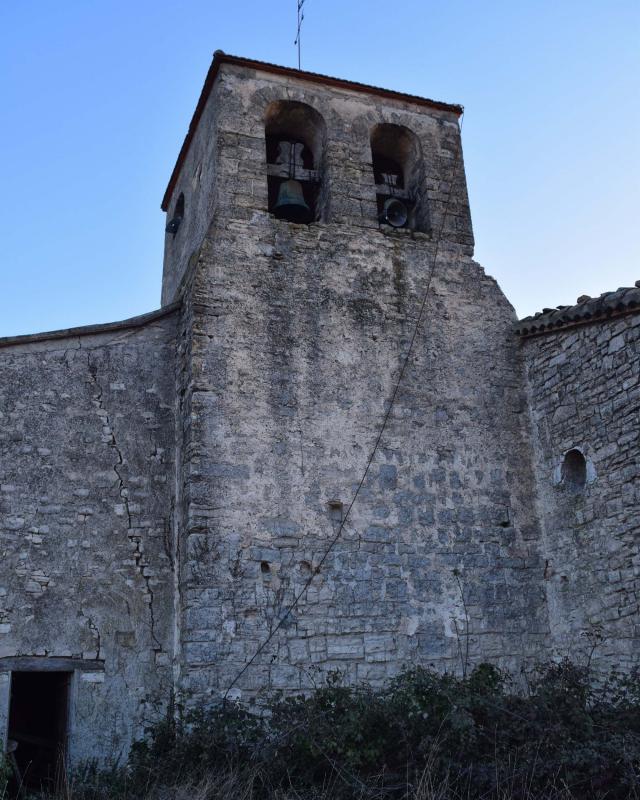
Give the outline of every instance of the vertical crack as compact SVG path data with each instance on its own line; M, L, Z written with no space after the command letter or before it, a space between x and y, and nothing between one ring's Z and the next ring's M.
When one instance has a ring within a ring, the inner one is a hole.
M96 653L95 660L99 660L101 651L101 635L99 630L93 619L91 617L87 617L87 622L88 626L92 633L96 641Z
M107 444L112 447L116 455L116 462L113 466L113 470L117 477L119 495L122 501L127 521L127 536L133 547L133 554L136 567L145 584L145 593L149 600L150 630L151 636L155 645L153 649L157 652L162 652L162 646L155 632L154 594L151 584L150 576L146 572L147 563L141 546L142 537L135 533L129 501L129 492L122 474L122 468L125 462L122 451L117 441L111 420L103 402L103 389L97 378L97 365L91 361L89 353L87 359L89 375L93 386L95 390L94 403L103 422L103 426L108 437Z

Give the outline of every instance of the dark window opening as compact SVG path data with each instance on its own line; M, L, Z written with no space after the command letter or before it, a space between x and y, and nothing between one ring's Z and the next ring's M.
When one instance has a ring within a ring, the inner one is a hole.
M305 170L314 170L314 165L313 154L303 141L299 141L294 138L287 140L281 136L277 135L266 135L267 164L279 164L289 166L292 159L296 160L296 166Z
M392 124L381 124L372 129L371 140L372 166L376 191L377 212L379 221L397 228L409 228L425 232L429 232L429 225L423 165L419 141L413 133L404 127Z
M324 122L318 113L303 103L279 101L269 105L265 120L265 137L269 212L278 218L297 223L307 223L321 219L323 207L326 203L326 187L322 179L324 172L323 166L325 133Z
M562 466L562 483L571 491L575 493L581 492L585 488L587 477L587 473L586 460L583 454L577 449L572 449L565 454Z
M264 561L262 561L260 565L262 575L271 573L270 572L270 566L268 562Z
M333 499L328 501L330 517L333 522L342 523L343 519L343 511L344 507L342 501L337 499Z
M8 745L13 751L13 763L19 774L12 779L31 789L55 792L62 786L64 775L67 743L70 672L33 672L12 672L11 683L8 736Z
M166 227L166 232L172 234L174 238L184 217L185 207L184 195L182 192L177 199L172 217Z
M374 177L376 185L390 185L404 190L404 180L403 169L397 161L375 152L373 154L373 165Z

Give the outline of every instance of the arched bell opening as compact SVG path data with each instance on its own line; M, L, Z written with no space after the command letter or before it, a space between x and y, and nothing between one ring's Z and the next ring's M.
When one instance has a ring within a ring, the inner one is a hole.
M430 228L428 214L423 162L420 144L416 135L406 127L387 123L378 125L372 130L370 139L372 158L372 165L376 191L378 218L381 223L400 228L408 228L429 233Z
M185 203L184 194L182 192L177 199L172 216L168 222L166 228L166 232L172 235L174 238L177 233L184 218L185 210Z
M269 105L265 117L265 135L268 193L268 211L277 217L295 223L308 223L322 219L327 195L324 179L324 156L326 137L326 126L319 113L306 104L292 101L277 101Z

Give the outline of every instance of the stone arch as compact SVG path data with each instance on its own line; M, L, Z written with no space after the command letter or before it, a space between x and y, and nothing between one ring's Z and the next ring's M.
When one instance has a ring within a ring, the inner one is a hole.
M166 227L166 232L175 237L184 218L185 212L185 202L184 193L181 192L178 197L175 204L173 213Z
M424 232L430 232L428 207L426 193L424 162L420 142L416 134L407 127L390 123L381 123L374 126L370 133L371 155L379 217L384 220L385 203L392 198L396 198L407 206L407 223L397 227L407 227Z
M327 204L326 165L326 125L323 117L313 108L305 103L288 100L276 100L269 103L265 109L264 122L268 192L268 208L271 213L294 222L307 222L324 220ZM277 206L280 194L286 182L293 191L300 191L308 209L308 216L284 213ZM292 187L291 182L298 184Z
M567 451L564 455L561 470L562 484L570 491L574 493L579 493L583 491L587 483L588 474L587 469L587 462L583 453L578 448L574 448Z

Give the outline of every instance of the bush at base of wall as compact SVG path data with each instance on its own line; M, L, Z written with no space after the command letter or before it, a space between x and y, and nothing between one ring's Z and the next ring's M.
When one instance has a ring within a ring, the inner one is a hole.
M233 703L193 713L179 723L168 722L152 730L147 742L136 744L127 769L85 778L85 787L73 796L87 800L134 798L209 800L221 798L359 800L445 800L483 798L617 800L640 796L640 685L638 672L628 676L613 675L596 681L587 670L566 661L548 666L527 677L527 692L516 691L510 677L489 665L480 665L465 679L420 668L407 671L382 690L342 686L338 674L307 698L271 697L260 717Z

